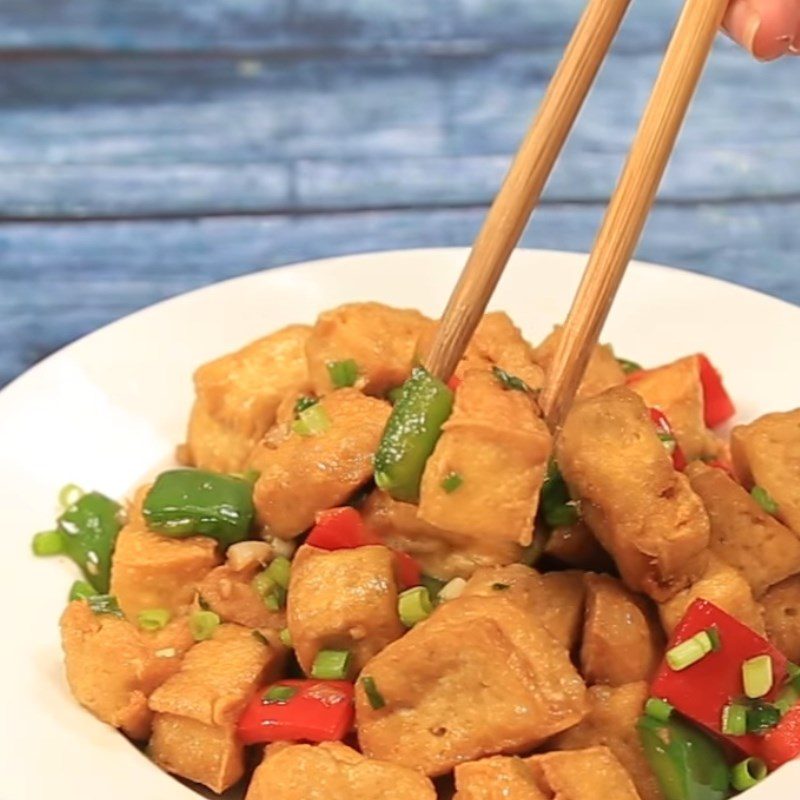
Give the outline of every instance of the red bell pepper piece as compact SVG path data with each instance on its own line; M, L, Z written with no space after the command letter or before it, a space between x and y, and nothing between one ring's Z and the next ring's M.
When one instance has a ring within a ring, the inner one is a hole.
M345 506L319 512L316 518L316 523L306 540L306 544L326 550L348 549L368 545L381 544L381 540L365 524L358 510L349 506Z
M666 415L658 408L650 407L649 411L651 418L657 429L659 434L664 437L665 447L668 443L670 446L674 469L682 471L687 467L687 460L675 436L672 428Z
M462 381L458 376L454 374L450 378L447 382L447 386L452 390L450 391L456 392Z
M266 688L252 698L238 721L237 732L239 739L245 744L251 744L280 741L307 741L314 742L342 740L348 733L352 725L354 710L353 703L354 685L346 681L286 679ZM264 701L265 693L273 687L288 687L295 690L295 694L286 700Z
M724 460L720 459L717 459L707 462L707 466L720 469L727 473L730 477L736 480L732 465L728 462Z
M776 727L766 733L760 740L755 755L763 759L771 771L800 755L800 705L796 705L786 713Z
M735 407L730 397L724 387L719 373L705 355L697 354L700 372L700 380L702 385L704 398L704 413L706 426L710 428L717 427L732 417L735 413Z
M412 556L407 553L400 551L395 551L395 572L399 588L402 590L421 585L422 581L422 575L420 566Z
M759 756L764 737L753 734L742 736L725 736L721 733L723 709L744 696L742 665L745 661L756 656L767 654L771 656L773 671L773 688L763 699L768 702L775 701L787 677L787 659L764 638L710 602L701 599L693 602L674 632L669 645L670 648L712 627L716 629L720 643L720 649L710 653L684 670L675 671L664 661L652 683L652 694L670 703L682 714L728 741L746 754Z

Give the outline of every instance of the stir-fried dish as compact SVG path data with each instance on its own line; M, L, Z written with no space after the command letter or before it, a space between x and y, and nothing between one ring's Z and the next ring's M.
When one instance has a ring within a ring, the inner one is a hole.
M547 429L537 402L561 332L532 347L504 313L486 314L450 382L440 382L421 367L436 323L416 312L362 302L324 312L314 324L287 327L200 367L195 374L196 397L177 466L158 475L124 502L66 486L56 528L33 538L37 555L65 554L83 570L60 620L67 678L76 700L146 749L153 762L169 772L220 793L247 779L246 800L445 798L464 800L719 800L752 787L800 750L800 410L768 414L721 437L717 430L734 415L734 407L708 357L697 353L651 369L617 358L609 346L596 347L574 406L556 437Z

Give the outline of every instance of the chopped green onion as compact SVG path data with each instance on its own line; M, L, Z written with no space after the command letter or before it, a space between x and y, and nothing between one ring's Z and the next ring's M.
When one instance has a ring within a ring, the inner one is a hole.
M462 594L467 583L466 580L460 577L457 577L450 580L440 591L438 596L440 601L448 601L456 599Z
M742 665L742 675L745 694L748 698L755 699L765 696L771 689L773 685L773 671L772 658L767 654L747 659Z
M289 559L283 556L276 556L266 569L266 574L279 586L288 590L291 568L291 563Z
M123 618L123 614L118 604L116 597L106 594L95 594L86 598L89 606L93 613L97 615L110 615Z
M251 582L251 587L262 599L272 593L277 585L273 578L269 574L267 570L263 570L254 576Z
M285 607L286 603L287 592L283 587L276 585L270 593L263 597L263 601L268 610L273 611L277 611Z
M313 663L311 673L312 677L320 679L340 680L346 678L349 672L352 658L350 652L345 650L322 650L317 653Z
M49 531L43 531L35 534L32 540L32 548L34 555L42 557L56 555L64 553L65 545L62 533L57 530L51 530Z
M767 731L772 729L780 722L781 712L777 705L758 700L750 705L746 712L746 729L748 733L762 734Z
M634 361L622 358L616 358L618 363L623 372L627 375L640 371L643 369L641 365Z
M647 701L644 708L645 714L657 720L664 722L670 718L674 710L673 706L667 702L661 699L655 697L651 697Z
M384 698L378 689L374 679L368 675L361 678L361 682L370 705L373 710L378 710L385 707L386 703Z
M255 639L265 646L270 646L269 640L258 630L254 629L251 633L254 639Z
M716 625L711 625L706 631L708 634L711 641L712 647L712 651L717 652L722 649L722 642L719 631Z
M87 599L97 595L97 591L88 582L81 580L76 580L72 585L68 597L69 601L72 601L80 599Z
M170 613L167 609L159 608L154 609L147 609L140 612L137 617L138 624L141 629L149 631L156 631L164 628L170 620Z
M73 505L85 494L84 490L75 484L69 483L62 487L58 495L58 502L61 507L65 509Z
M579 512L576 504L570 501L569 503L546 510L546 521L551 528L566 527L577 523L579 519Z
M779 505L765 489L759 486L754 486L750 493L753 498L761 507L766 513L773 515L779 511Z
M698 662L714 649L708 631L702 631L668 650L666 654L667 664L675 671L680 671Z
M398 600L398 610L401 621L408 629L427 618L432 613L433 608L428 591L424 586L419 586L408 589L400 594Z
M177 656L177 651L175 647L167 647L155 651L154 654L157 658L171 658Z
M327 369L332 385L336 388L342 388L354 386L358 377L358 366L355 360L351 359L336 361L327 363Z
M220 624L220 618L214 611L204 611L200 610L192 614L189 619L189 625L190 631L195 641L202 641L210 639Z
M293 645L293 641L290 632L288 628L282 628L279 633L279 638L282 644L288 648L291 648Z
M743 736L747 731L747 708L743 705L734 703L723 707L721 726L721 732L726 735L735 736Z
M565 527L576 523L580 517L577 504L572 501L566 484L555 461L551 459L549 463L546 475L541 492L541 507L544 520L549 528Z
M293 687L284 685L276 685L269 688L264 694L262 698L262 703L266 704L281 703L286 703L297 694L297 689Z
M427 590L432 603L435 605L439 602L439 595L442 589L445 585L445 582L434 577L423 574L421 577L421 583Z
M735 790L742 792L753 787L762 781L767 776L767 768L765 763L760 759L754 757L750 757L736 764L731 771L731 784Z
M506 390L513 390L531 393L532 389L523 381L519 378L510 374L498 366L492 366L492 372L495 377Z
M441 481L441 486L444 491L449 494L457 490L463 483L463 478L457 472L451 472Z
M292 430L299 435L307 437L321 434L327 431L331 425L330 420L324 408L320 404L316 404L299 413L298 417L292 424Z
M294 413L297 418L302 412L315 405L319 402L318 398L311 396L301 396L296 401L294 407Z

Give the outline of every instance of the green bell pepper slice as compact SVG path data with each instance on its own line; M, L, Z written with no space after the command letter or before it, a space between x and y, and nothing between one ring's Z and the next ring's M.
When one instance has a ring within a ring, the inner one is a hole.
M378 487L386 491L396 500L413 503L418 502L421 480L425 465L441 434L441 428L452 412L454 395L450 388L421 367L417 367L402 387L402 391L394 406L375 456L375 480Z
M63 538L64 551L81 569L86 579L97 592L103 594L108 592L110 584L111 559L118 534L122 526L120 519L121 506L113 500L97 492L89 492L78 499L64 511L57 521L57 528Z
M664 721L645 715L640 718L637 724L638 733L648 761L661 787L665 800L723 800L730 796L730 773L723 751L717 743L703 732L674 717Z
M173 469L159 475L146 497L143 506L143 515L150 530L172 537L180 538L196 535L204 535L215 539L225 547L246 539L249 533L254 515L252 496L252 486L247 480L227 475L196 469Z

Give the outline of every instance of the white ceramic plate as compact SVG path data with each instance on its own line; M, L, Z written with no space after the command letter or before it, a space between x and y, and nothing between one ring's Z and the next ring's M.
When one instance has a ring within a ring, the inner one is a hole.
M273 270L215 285L155 306L102 329L47 359L0 393L0 480L2 593L0 735L0 800L99 800L180 800L198 795L154 767L120 735L94 719L71 699L63 675L57 623L76 570L63 560L33 559L29 546L31 533L52 526L58 489L68 481L121 497L157 464L167 461L182 438L192 395L190 377L196 365L288 323L312 320L319 311L346 301L374 299L439 315L467 251L451 249L378 253L333 259ZM743 420L769 410L784 410L800 405L800 372L795 368L800 334L800 308L742 288L686 272L637 264L631 268L604 336L624 357L655 364L699 349L708 353L723 373ZM518 251L498 290L493 307L505 309L533 341L541 339L553 324L563 319L586 258L580 255L540 251ZM781 770L748 797L787 800L797 797L800 761Z

